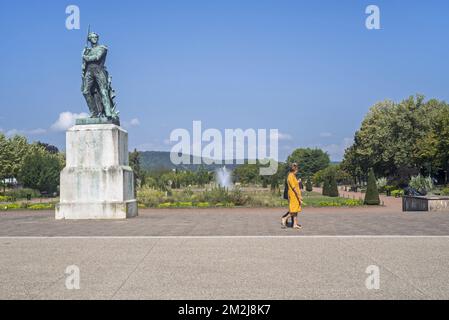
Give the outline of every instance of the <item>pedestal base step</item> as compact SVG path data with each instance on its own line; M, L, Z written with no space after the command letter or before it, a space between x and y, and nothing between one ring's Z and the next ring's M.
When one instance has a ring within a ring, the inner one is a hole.
M138 210L137 201L135 199L122 202L83 202L85 203L76 202L70 203L64 202L57 204L55 218L59 220L64 219L124 219L137 216Z

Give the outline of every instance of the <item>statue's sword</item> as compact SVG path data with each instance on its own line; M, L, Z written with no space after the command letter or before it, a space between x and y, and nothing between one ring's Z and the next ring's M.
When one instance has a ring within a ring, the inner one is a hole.
M88 48L89 37L90 31L90 23L88 26L88 30L86 40L86 48Z
M85 48L83 54L85 54L88 49L89 39L90 29L90 25L89 23L88 28L86 40L86 43ZM84 78L84 77L86 69L86 64L84 60L83 61L83 80Z

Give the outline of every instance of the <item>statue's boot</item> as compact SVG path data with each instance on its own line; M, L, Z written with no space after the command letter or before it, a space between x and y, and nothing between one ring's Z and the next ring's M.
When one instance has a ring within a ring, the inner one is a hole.
M111 100L109 94L109 87L106 73L104 72L100 72L96 74L96 78L100 95L101 96L101 100L103 107L103 111L106 117L111 118L113 117Z
M91 115L91 117L98 117L98 113L97 113L95 100L92 94L88 93L87 94L83 94L85 98L87 104Z
M101 89L101 98L104 109L105 116L108 118L112 118L113 116L112 112L111 103L109 96L108 90Z

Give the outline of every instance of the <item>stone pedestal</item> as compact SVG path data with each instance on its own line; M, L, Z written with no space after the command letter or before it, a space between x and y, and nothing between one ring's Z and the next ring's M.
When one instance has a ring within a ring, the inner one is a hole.
M90 124L86 125L76 125L68 130L66 134L66 166L61 173L60 190L60 202L56 208L55 219L122 219L137 216L138 210L134 192L133 172L128 163L128 136L126 131L114 124Z
M402 199L402 211L420 211L441 212L449 212L449 197L445 196L404 196Z

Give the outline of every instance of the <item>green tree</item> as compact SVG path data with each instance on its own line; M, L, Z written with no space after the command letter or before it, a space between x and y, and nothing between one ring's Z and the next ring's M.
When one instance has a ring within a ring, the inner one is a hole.
M256 184L261 182L261 177L259 173L259 166L256 164L243 164L238 166L234 169L233 174L235 181L244 184Z
M57 154L59 153L59 149L55 146L50 144L38 141L37 140L36 144L41 147L43 147L46 151L50 153Z
M201 187L202 187L210 182L210 176L208 172L203 165L202 165L196 173L193 180L196 180L196 184ZM191 182L190 184L192 184Z
M364 203L368 205L378 205L380 204L380 200L378 190L376 183L376 179L375 177L374 170L371 168L368 175L367 190L365 196Z
M298 177L303 178L313 176L317 171L324 169L329 166L330 162L329 154L320 149L300 148L295 150L294 150L287 160L288 163L292 163L294 162L298 163L299 169Z
M411 177L421 172L436 175L446 167L444 156L449 154L449 150L444 141L444 130L447 126L444 119L449 107L446 103L433 99L426 102L422 95L416 95L397 103L390 101L384 101L374 105L364 119L359 130L355 133L353 145L346 150L342 164L342 169L351 174L354 180L366 180L366 173L372 168L377 175L386 177L397 185L406 185ZM443 136L439 133L443 128Z
M449 181L449 107L447 108L441 108L440 112L435 117L431 124L431 129L416 142L415 147L415 159L426 169L425 174L429 175L438 171L444 172L444 182L446 185Z
M12 165L12 160L10 156L9 155L10 150L9 149L9 142L8 140L3 133L0 132L0 180L3 184L3 188L5 191L6 183L3 183L5 179L7 179L9 176L11 169L10 169Z
M10 177L17 178L22 167L26 156L27 156L30 151L30 146L27 141L27 139L22 136L16 135L10 138L9 145L10 150L9 152L9 156L12 161L12 165L10 171Z
M0 133L0 180L5 181L5 179L17 178L20 170L23 164L25 157L29 151L30 146L27 142L26 138L18 135L8 139L4 135ZM6 185L4 183L3 187L4 189Z
M38 191L52 193L58 191L60 172L63 166L62 157L57 154L51 154L41 147L35 145L25 157L21 168L18 174L19 181L26 187L39 190Z

